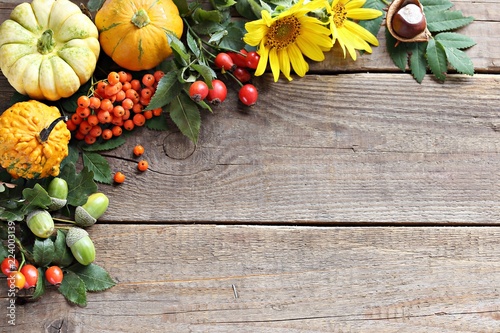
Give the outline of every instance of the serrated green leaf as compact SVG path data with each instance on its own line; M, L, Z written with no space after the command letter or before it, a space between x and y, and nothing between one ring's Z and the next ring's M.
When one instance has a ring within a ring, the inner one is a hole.
M68 184L68 192L67 201L68 205L75 206L79 206L85 204L89 195L96 192L98 188L96 183L94 181L94 176L93 172L86 167L83 168L80 173L76 173L75 164L67 164L61 171L59 177L65 179Z
M164 114L162 112L162 115L158 116L152 118L147 120L145 126L149 129L159 131L163 131L168 130L168 125Z
M126 142L127 132L125 132L120 136L111 138L111 139L100 142L97 142L91 145L87 145L82 148L82 150L89 152L96 152L113 150L121 146Z
M54 243L51 238L42 239L36 238L34 243L33 250L33 258L38 267L39 266L44 267L49 265L52 261L54 257Z
M428 29L432 32L438 32L450 30L454 30L469 24L475 19L472 17L464 17L461 11L439 11L435 12L429 12L426 16Z
M452 32L442 32L435 36L436 41L443 45L445 47L460 49L464 49L472 47L476 44L471 38L461 34Z
M156 108L163 107L170 103L171 103L172 99L176 97L182 90L182 85L178 79L179 71L172 71L165 74L160 80L158 84L157 88L148 105L146 110L152 110Z
M224 29L211 34L210 38L208 41L209 44L217 44L226 36L228 32Z
M46 209L50 205L52 201L46 190L39 184L35 184L33 188L25 188L22 192L24 200L25 199L23 208L24 212L29 212L35 208L39 208Z
M431 70L437 79L444 81L446 77L447 69L447 63L446 54L442 46L436 42L433 38L429 40L426 51L426 56L428 64Z
M411 47L408 50L410 54L409 61L410 69L413 76L418 83L421 83L426 73L427 69L427 60L425 56L427 44L422 42L423 43L411 43Z
M198 108L197 104L192 100L185 94L180 94L169 104L168 111L170 116L173 121L182 133L190 139L193 143L197 144L201 123L201 117Z
M474 66L471 60L466 53L462 51L455 48L444 47L447 59L450 65L454 68L460 73L472 76L474 73Z
M112 180L111 169L108 162L105 157L98 153L84 151L82 155L83 159L83 163L88 169L94 173L94 179L95 181L107 184L111 184Z
M216 77L217 79L217 75L213 69L208 66L199 64L192 64L191 68L196 71L202 76L204 81L208 84L210 89L211 87L211 83Z
M200 47L198 45L197 39L195 39L190 31L188 30L186 34L186 42L189 48L196 58L198 58L202 55Z
M71 271L66 271L62 282L58 289L61 294L70 302L78 305L83 307L87 305L86 289L85 284L81 278L75 273Z
M178 38L178 37L173 34L169 33L167 33L168 41L171 48L177 60L184 65L186 65L189 63L189 59L190 57L188 52L184 45Z
M406 43L400 43L391 35L387 29L386 29L385 33L386 37L386 48L393 62L401 71L405 72L407 67L408 61L408 55Z
M116 285L116 282L112 279L107 271L99 265L92 263L86 266L78 264L71 266L69 269L74 272L84 281L87 291L93 292L106 290Z
M33 291L32 299L35 300L39 298L44 294L46 289L45 286L45 281L44 272L45 274L44 268L40 267L38 267L38 277L34 292Z
M423 6L425 15L427 15L429 12L444 11L452 7L453 5L454 4L450 1L446 0L422 0L421 3Z

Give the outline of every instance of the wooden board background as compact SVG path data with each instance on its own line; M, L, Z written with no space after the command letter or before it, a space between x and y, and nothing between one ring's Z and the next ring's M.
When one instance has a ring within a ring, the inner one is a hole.
M53 291L37 302L16 307L16 327L10 327L6 320L0 320L1 332L310 332L500 332L500 247L498 243L500 215L500 103L499 0L476 2L457 0L454 7L475 18L474 23L460 30L478 43L468 51L477 72L473 77L452 74L441 84L428 74L421 85L395 67L388 57L382 32L378 35L381 45L355 62L342 58L336 48L323 63L311 63L311 71L305 78L274 83L268 74L255 80L261 96L258 105L250 109L239 106L233 89L227 101L211 114L203 114L201 141L195 148L173 128L169 132L142 130L122 147L105 154L114 169L128 173L128 181L120 186L99 186L111 199L110 209L89 231L97 247L97 263L106 267L119 284L107 292L91 294L86 309L68 305L61 295ZM150 168L145 174L136 173L131 149L137 142L145 145ZM0 109L6 109L13 91L4 77L0 75ZM18 1L1 0L0 21L5 20ZM4 284L0 283L0 307L5 310L8 301Z

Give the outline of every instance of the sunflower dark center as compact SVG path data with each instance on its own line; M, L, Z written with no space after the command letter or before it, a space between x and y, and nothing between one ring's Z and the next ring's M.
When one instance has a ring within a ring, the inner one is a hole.
M300 22L296 17L292 16L288 16L280 19L274 22L269 29L266 36L267 38L266 46L270 48L275 48L279 50L285 48L296 41L297 38L300 34L300 30L301 26Z
M341 28L342 27L344 22L347 18L347 11L343 5L342 4L338 4L333 8L334 16L333 21L335 25L337 28Z

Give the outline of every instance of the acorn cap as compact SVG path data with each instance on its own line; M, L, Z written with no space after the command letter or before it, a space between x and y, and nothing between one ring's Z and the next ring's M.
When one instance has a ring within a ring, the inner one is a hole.
M96 223L97 219L92 216L88 213L86 209L81 206L78 206L75 211L75 224L78 226L83 227L87 227L91 226Z
M66 242L67 246L71 248L74 244L82 238L87 236L89 235L87 231L81 228L75 227L71 227L68 231L66 235Z
M49 204L48 209L52 211L58 210L66 205L67 201L66 199L61 199L53 197L51 197L52 202Z

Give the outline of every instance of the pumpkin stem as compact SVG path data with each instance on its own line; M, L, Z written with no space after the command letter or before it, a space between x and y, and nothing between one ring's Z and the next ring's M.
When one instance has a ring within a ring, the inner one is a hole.
M150 19L145 9L141 8L135 13L131 20L132 23L139 28L143 28L144 27L150 23Z
M53 49L56 43L55 42L53 38L53 32L51 29L47 29L47 30L43 32L41 37L38 39L37 44L37 48L38 52L42 54L46 54L52 52Z
M38 140L42 143L48 140L49 137L51 132L58 123L63 120L63 121L67 121L68 117L66 116L62 116L58 118L57 118L47 127L43 129L40 133L38 137Z

